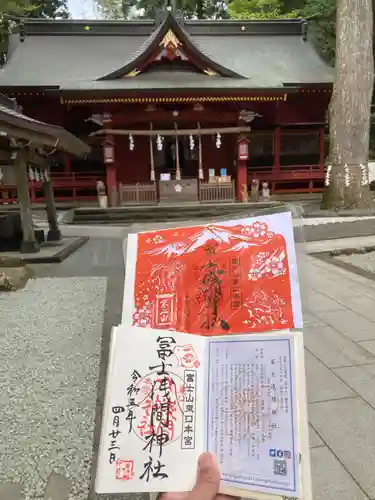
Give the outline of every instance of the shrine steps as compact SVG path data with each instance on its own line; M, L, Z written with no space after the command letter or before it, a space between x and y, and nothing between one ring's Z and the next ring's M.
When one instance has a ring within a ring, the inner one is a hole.
M64 218L64 222L72 224L82 225L89 224L123 224L125 225L137 223L154 222L164 222L176 220L205 219L212 217L246 217L250 215L254 215L257 211L276 209L286 205L279 202L260 202L256 203L234 203L209 205L201 204L183 204L179 205L171 204L164 204L141 206L115 207L106 209L95 208L89 207L72 209Z

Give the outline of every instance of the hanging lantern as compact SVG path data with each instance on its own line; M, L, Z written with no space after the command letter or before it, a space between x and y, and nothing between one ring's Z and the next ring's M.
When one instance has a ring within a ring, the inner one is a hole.
M133 135L129 134L129 147L130 151L133 151L135 146L134 141Z
M221 144L221 135L218 133L217 132L216 139L216 147L219 148L220 148Z
M238 151L237 149L238 156L238 160L245 161L249 160L248 159L248 141L245 137L238 142Z
M33 169L32 169L30 165L28 171L28 176L30 181L34 181L35 179L35 177Z
M161 136L159 135L158 134L156 141L157 150L160 151L163 149L163 141Z
M48 170L46 168L44 171L44 178L45 182L48 182L49 180Z
M104 141L103 146L103 151L104 163L106 164L113 163L114 161L114 145L112 141L108 139Z
M39 183L40 181L39 171L36 169L35 170L35 181Z
M40 170L40 182L41 182L43 183L45 179L44 176L43 170Z
M191 134L189 137L189 146L191 151L194 150L195 146L195 143L194 138Z

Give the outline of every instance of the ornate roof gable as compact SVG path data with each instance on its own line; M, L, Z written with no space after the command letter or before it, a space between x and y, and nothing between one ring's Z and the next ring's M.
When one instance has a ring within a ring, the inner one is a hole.
M132 59L119 69L98 79L101 80L109 80L127 77L134 77L146 71L153 63L164 60L173 61L183 61L188 62L203 74L210 76L217 76L233 78L245 78L245 77L223 66L206 55L196 46L189 35L182 26L178 23L173 14L169 13L164 21L149 37Z

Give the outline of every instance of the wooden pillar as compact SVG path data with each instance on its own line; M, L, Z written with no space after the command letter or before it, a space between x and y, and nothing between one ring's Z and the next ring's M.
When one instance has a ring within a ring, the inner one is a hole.
M278 127L274 130L274 170L278 172L279 170L280 172L280 159L281 139L281 129L282 128Z
M117 190L116 166L115 159L115 142L113 136L110 134L106 134L104 142L102 147L106 148L106 145L111 145L112 149L112 155L106 154L105 149L103 152L104 161L106 169L106 179L107 193L109 204L112 205L114 200L118 197L114 196ZM112 129L112 117L110 113L105 113L103 119L103 129Z
M319 129L319 163L320 171L324 173L325 155L325 131L324 127L323 127Z
M248 154L248 142L246 138L240 137L237 144L237 171L236 194L236 200L242 202L247 201L244 199L244 195L245 187L247 190L247 176Z
M238 160L237 163L237 173L236 194L236 200L242 202L243 200L244 187L247 186L247 160Z
M30 199L28 182L27 161L27 152L21 148L17 153L17 157L15 163L15 172L17 185L18 199L20 207L20 212L23 236L20 251L23 253L35 253L40 251L40 247L36 239L33 225L31 201Z
M47 241L61 241L62 237L58 224L56 208L54 196L49 167L48 168L48 164L45 168L44 175L43 190L46 201L46 209L49 226L49 229L47 237Z
M106 164L106 176L107 194L110 204L113 197L113 193L116 191L117 185L116 168L114 163L110 164Z

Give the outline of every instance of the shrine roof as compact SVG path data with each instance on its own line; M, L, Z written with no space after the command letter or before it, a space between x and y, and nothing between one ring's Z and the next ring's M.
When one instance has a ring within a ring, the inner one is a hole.
M90 152L90 147L82 141L61 127L41 122L23 114L15 102L0 95L0 130L13 137L30 141L40 145L55 149L66 151L77 156L83 157Z
M179 22L170 14L159 26L153 21L144 20L130 21L108 21L24 20L19 33L14 33L11 37L7 64L0 70L0 88L34 87L73 90L128 90L221 88L232 89L274 88L320 84L332 84L334 70L325 64L305 35L306 23L301 19L262 21L207 20ZM171 29L186 50L208 70L208 74L176 70L141 72L137 75L138 67L146 62L154 48L161 45L160 40ZM128 74L133 71L134 77Z

